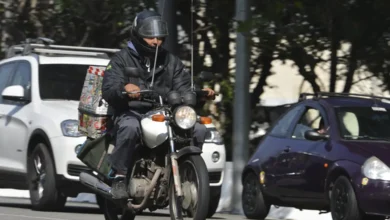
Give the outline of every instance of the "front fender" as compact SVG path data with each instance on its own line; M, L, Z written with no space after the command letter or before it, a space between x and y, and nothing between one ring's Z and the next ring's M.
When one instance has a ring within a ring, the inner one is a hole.
M184 156L189 155L198 155L202 154L202 150L198 147L192 146L188 146L186 147L185 147L181 149L177 152L177 158L179 159Z
M354 187L358 184L357 182L361 176L361 164L356 163L356 162L345 160L340 160L335 162L330 166L330 167L327 174L326 183L325 187L328 188L329 184L336 180L338 176L343 175L350 179L351 182Z

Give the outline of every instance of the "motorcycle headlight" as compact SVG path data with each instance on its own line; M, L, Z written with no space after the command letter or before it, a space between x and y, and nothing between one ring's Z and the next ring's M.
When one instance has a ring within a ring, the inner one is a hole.
M219 144L223 144L223 140L219 132L214 128L208 128L206 135L205 142L206 143L212 143Z
M64 136L73 137L79 137L83 136L83 134L79 132L78 128L79 122L76 120L66 120L62 122L61 125L62 132Z
M390 180L390 171L389 167L385 164L379 159L378 158L373 156L373 157L370 158L366 160L366 161L362 167L362 171L364 175L368 178L372 179L385 180L387 181Z
M174 118L175 122L180 128L184 129L188 129L192 128L195 124L197 120L197 115L194 109L188 106L181 106L180 108L179 106L175 112Z

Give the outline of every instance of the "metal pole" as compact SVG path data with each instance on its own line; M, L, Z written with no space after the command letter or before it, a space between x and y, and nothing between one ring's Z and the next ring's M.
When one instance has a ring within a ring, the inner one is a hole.
M175 55L178 55L177 38L178 40L177 33L176 10L175 1L176 0L159 0L158 4L158 8L159 12L162 16L163 20L167 21L168 27L169 35L164 43L163 47Z
M241 195L242 193L242 186L241 177L243 169L248 159L249 128L250 118L248 117L250 114L249 91L250 74L249 73L249 43L248 45L249 37L249 30L244 30L244 32L237 32L236 45L236 63L235 86L234 107L233 130L233 187L231 210L232 213L241 213L242 207ZM244 22L250 19L250 0L236 0L236 19L239 22Z

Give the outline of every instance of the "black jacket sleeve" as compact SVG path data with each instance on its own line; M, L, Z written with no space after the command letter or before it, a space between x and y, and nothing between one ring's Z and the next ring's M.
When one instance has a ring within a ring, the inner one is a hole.
M178 59L176 59L176 63L175 70L173 78L173 90L177 91L181 93L191 91L191 75L190 71L187 70L182 62ZM199 110L202 109L206 102L198 100L196 105L195 108ZM201 90L201 87L194 82L195 91L196 90Z
M124 70L125 62L119 54L115 54L109 63L105 71L102 84L102 96L104 100L108 102L108 104L119 110L118 108L122 108L127 105L128 100L128 96L121 94L124 90L124 86L126 85L126 79L123 72Z
M177 91L181 93L186 92L191 90L191 73L187 70L182 62L177 58L175 58L175 63L176 63L174 71L173 79L173 83L172 86L174 91Z

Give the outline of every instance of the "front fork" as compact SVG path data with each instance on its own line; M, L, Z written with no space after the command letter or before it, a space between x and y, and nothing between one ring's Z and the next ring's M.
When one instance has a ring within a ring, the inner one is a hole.
M176 154L174 142L173 138L173 134L171 126L169 124L167 125L168 129L168 135L170 143L171 151L171 156L170 154L172 169L174 182L176 195L177 195L178 199L181 199L183 195L180 178L177 154Z

